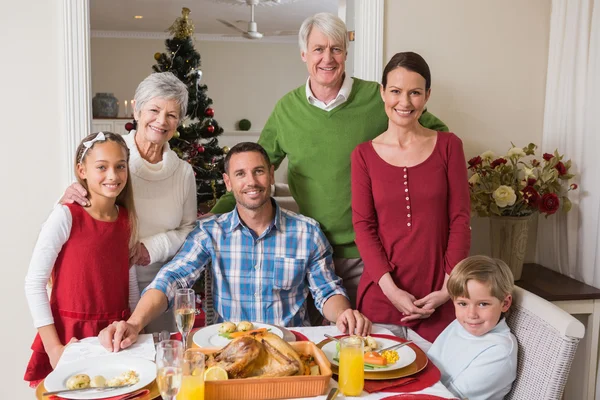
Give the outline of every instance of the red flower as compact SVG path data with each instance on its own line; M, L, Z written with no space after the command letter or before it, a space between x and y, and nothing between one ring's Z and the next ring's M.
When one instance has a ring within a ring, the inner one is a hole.
M537 179L535 178L528 178L527 181L527 186L533 186L537 181Z
M532 162L532 166L535 167L539 166L540 164L540 163L537 159L533 159Z
M508 163L507 162L507 160L503 158L499 158L495 160L490 164L491 168L495 168L495 167L500 165Z
M565 175L567 172L565 165L561 162L558 162L556 166L555 167L559 173L559 175Z
M539 204L539 208L540 212L545 213L549 215L554 214L559 208L560 204L558 196L554 193L547 193L543 195Z
M479 156L478 156L471 158L468 162L470 168L474 169L474 168L482 163L482 158Z
M540 199L540 196L538 192L531 186L527 186L522 190L523 194L523 198L526 203L531 206L535 208L538 206L538 203Z
M543 159L546 161L550 161L554 156L553 154L549 153L544 153L543 155Z
M578 185L574 183L570 185L570 190L576 190L578 187Z

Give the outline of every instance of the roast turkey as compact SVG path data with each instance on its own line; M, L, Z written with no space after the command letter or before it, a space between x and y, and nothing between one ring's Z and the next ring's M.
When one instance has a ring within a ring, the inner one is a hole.
M303 375L305 366L297 352L287 343L278 336L269 332L262 332L233 339L226 347L208 357L207 366L218 366L226 370L231 379L239 378L256 377L260 378L269 377L276 377L296 375Z

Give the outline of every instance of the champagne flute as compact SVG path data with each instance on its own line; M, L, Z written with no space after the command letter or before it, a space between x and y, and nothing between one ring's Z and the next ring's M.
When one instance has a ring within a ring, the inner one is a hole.
M173 400L181 388L182 374L183 345L180 341L172 340L164 340L157 345L156 359L157 371L157 376L156 380L161 396L164 400Z
M195 318L195 292L191 289L178 289L176 292L174 304L175 311L175 316L177 327L182 336L184 351L187 347L187 343L188 335L193 326Z

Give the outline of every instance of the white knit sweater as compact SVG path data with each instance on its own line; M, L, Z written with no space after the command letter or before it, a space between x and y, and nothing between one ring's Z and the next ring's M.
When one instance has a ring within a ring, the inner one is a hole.
M150 254L151 264L145 267L136 266L139 285L142 291L154 277L163 264L171 259L184 242L188 234L195 226L197 214L196 182L191 165L179 158L175 152L171 150L168 142L164 145L162 162L152 164L144 160L140 155L134 139L137 132L133 131L128 135L123 136L130 150L130 156L129 167L132 180L135 205L138 218L138 233L140 240L145 246Z

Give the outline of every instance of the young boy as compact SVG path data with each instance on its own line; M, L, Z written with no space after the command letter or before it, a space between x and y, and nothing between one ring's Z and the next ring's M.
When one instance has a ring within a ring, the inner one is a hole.
M453 269L447 284L448 291L454 303L456 318L437 338L428 352L430 358L440 370L442 383L459 398L473 400L501 400L509 392L516 377L518 348L516 339L507 325L503 314L509 310L512 301L512 293L514 286L514 279L511 271L503 261L483 256L472 256L462 261Z

